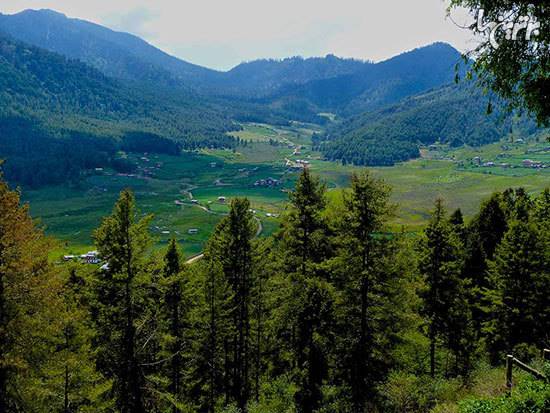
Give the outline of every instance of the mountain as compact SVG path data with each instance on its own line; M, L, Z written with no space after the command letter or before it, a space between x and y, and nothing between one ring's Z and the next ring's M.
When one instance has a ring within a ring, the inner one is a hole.
M352 117L336 124L324 135L315 137L316 144L328 159L361 165L389 165L420 156L419 149L421 145L428 145L438 142L456 146L465 145L477 146L497 141L508 134L513 126L514 133L524 137L537 132L536 124L530 120L507 115L497 101L492 115L488 117L486 112L490 98L486 96L476 87L470 84L462 84L442 87L405 99L381 109Z
M408 52L383 62L376 63L341 58L331 55L307 59L296 57L279 60L260 60L243 63L224 73L198 66L169 55L134 35L114 31L96 24L77 19L73 19L51 10L27 10L13 15L0 15L0 30L22 41L88 64L110 77L150 84L156 88L164 86L170 89L191 88L205 95L241 100L268 106L271 110L302 111L310 118L315 111L331 111L347 114L375 109L403 98L451 82L454 75L454 66L460 59L460 53L447 44L439 43Z
M448 44L442 43L436 43L428 46L416 49L379 63L362 65L356 72L325 79L315 80L295 87L287 87L278 94L277 100L306 100L317 107L319 111L333 111L345 115L354 114L377 109L405 98L452 82L455 76L455 66L461 59L460 53Z
M355 73L372 64L371 63L353 59L340 58L333 55L328 55L324 57L315 57L309 58L293 57L280 60L270 59L257 60L243 63L223 74L223 85L221 89L226 93L249 95L256 97L267 96L278 92L282 89L306 84L315 81L334 78Z
M34 128L32 134L46 126L57 130L70 130L121 139L133 132L154 134L161 138L169 138L188 148L207 146L232 146L234 142L224 133L235 128L233 121L284 124L294 120L321 124L329 121L320 112L335 112L342 121L330 127L326 134L316 137L316 143L328 158L369 165L385 165L419 156L419 145L440 141L456 144L465 143L475 145L491 142L506 134L508 123L484 116L487 99L476 90L452 85L462 54L446 43L437 43L416 49L378 63L341 58L331 55L313 58L294 57L280 60L268 59L245 62L224 73L199 66L171 56L133 35L119 32L49 10L27 10L13 15L0 15L0 30L18 40L0 39L0 93L4 99L0 102L0 114L7 118L21 116L40 122L42 126ZM149 137L147 146L158 144L159 139Z
M127 33L117 32L96 24L83 20L70 18L60 13L50 10L26 10L14 15L0 15L0 30L24 42L86 63L107 75L116 78L134 81L153 83L157 86L162 85L169 87L179 86L184 87L196 86L214 80L219 73L178 59L152 46L138 37Z
M73 177L83 170L100 166L102 162L112 163L114 154L125 146L133 149L157 147L161 151L174 152L174 144L191 150L200 147L232 147L235 141L225 133L235 129L233 122L197 97L180 93L174 96L156 93L148 89L131 87L106 76L88 65L14 40L0 34L0 152L3 158L7 158L6 173L17 182L35 184L39 165L44 165L42 183L56 182L65 177ZM140 144L133 144L132 139Z

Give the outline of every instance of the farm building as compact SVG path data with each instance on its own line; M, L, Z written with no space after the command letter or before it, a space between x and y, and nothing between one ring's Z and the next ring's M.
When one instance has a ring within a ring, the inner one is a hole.
M81 260L85 263L90 264L97 264L101 262L100 258L99 257L99 253L96 251L90 251L80 256Z

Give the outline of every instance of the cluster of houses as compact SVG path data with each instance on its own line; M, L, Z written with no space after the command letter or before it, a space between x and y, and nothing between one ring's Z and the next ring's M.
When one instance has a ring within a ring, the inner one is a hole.
M97 264L101 263L101 259L100 259L98 251L90 251L85 254L79 255L66 255L63 257L65 262L66 261L74 261L78 260L82 263L89 264Z
M269 177L265 179L263 179L257 180L254 184L255 187L274 187L280 185L280 180Z
M294 161L287 159L286 160L285 166L289 168L290 170L295 171L299 171L304 169L310 166L310 162L306 160L298 159Z
M526 159L522 161L522 163L523 167L528 168L532 168L537 169L542 168L546 168L550 166L545 164L541 161L535 161L528 159Z
M483 162L480 157L477 156L472 159L472 163L476 166L485 167L491 167L512 168L516 168L517 166L509 163L489 161ZM528 159L524 159L521 164L522 168L527 168L540 169L550 167L550 166L541 161L535 161Z

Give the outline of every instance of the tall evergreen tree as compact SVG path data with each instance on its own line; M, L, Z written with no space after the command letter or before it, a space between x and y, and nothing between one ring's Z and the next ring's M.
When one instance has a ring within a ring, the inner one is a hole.
M169 380L168 392L172 400L172 411L176 413L181 410L178 406L183 398L183 389L182 376L185 345L185 329L190 325L187 319L189 304L185 288L182 258L178 248L177 241L173 238L170 242L164 257L164 267L161 281L163 293L161 316L161 320L163 335L163 348L161 352L161 361L165 366L164 371Z
M296 394L296 400L300 411L306 413L312 412L318 408L322 397L321 386L327 373L328 349L331 343L329 327L333 318L333 289L328 282L330 275L323 263L330 255L330 244L328 236L328 227L323 214L326 204L325 194L326 188L318 179L312 176L309 170L305 169L300 176L295 189L290 196L290 209L283 222L280 237L285 270L289 277L290 295L287 299L285 319L289 325L283 327L283 335L290 339L290 348L294 355L294 368L299 389Z
M470 305L472 309L472 314L476 339L481 339L483 334L482 327L489 317L485 291L491 287L488 274L488 264L493 257L496 249L508 228L506 209L502 194L494 193L487 201L483 202L478 213L466 228L464 239L464 264L462 278L470 283L468 291Z
M146 259L146 251L150 244L148 229L151 217L147 216L139 220L133 194L128 190L123 190L114 208L112 215L104 219L101 225L94 233L96 245L101 256L108 264L108 270L99 272L96 281L96 289L98 306L97 311L96 324L99 331L98 342L100 349L100 367L107 376L114 378L114 388L118 409L123 413L141 413L146 411L145 406L143 388L144 377L138 352L137 322L140 314L139 307L143 300L141 287L146 281L147 275L143 271Z
M494 304L492 309L495 317L490 325L490 333L492 355L495 360L499 358L499 352L505 350L511 354L517 345L524 343L529 345L544 346L547 333L540 328L548 325L548 321L544 319L548 306L548 289L550 285L547 268L545 268L545 254L544 243L538 230L534 223L519 221L513 221L501 244L497 249L491 269L495 291L489 291ZM539 313L540 308L547 308L545 312ZM538 306L539 300L546 304Z
M351 192L344 197L344 214L338 229L342 236L342 248L340 253L344 264L342 285L345 291L345 304L348 309L344 323L348 324L347 333L351 336L346 340L348 372L347 381L351 389L354 412L364 412L366 401L372 393L381 369L376 365L375 356L378 329L377 318L373 312L373 307L380 306L379 285L383 277L380 272L384 251L389 252L390 248L386 249L387 243L379 233L383 230L385 221L392 211L389 202L389 188L381 181L375 179L366 172L361 174L353 174L351 181Z
M207 249L207 259L217 261L220 265L224 275L232 289L233 297L233 310L232 315L234 335L227 338L226 347L227 355L225 369L225 373L227 393L227 401L235 402L241 410L245 411L250 395L251 330L250 325L251 321L250 308L252 299L251 294L254 281L252 270L253 249L252 243L256 230L256 225L247 199L234 199L231 203L230 214L221 221Z
M467 234L466 227L463 214L460 208L457 208L451 215L449 221L453 227L459 237L460 241L464 243L466 240Z
M309 169L306 168L299 177L295 189L290 195L290 210L282 224L282 236L285 247L285 262L287 269L304 277L316 275L325 276L320 273L321 269L317 264L327 257L328 252L327 223L323 215L326 205L326 186L310 173Z
M112 411L113 407L112 398L108 396L112 386L110 380L105 380L95 367L95 354L92 349L93 327L89 316L88 287L85 275L77 274L82 266L71 266L64 278L62 294L63 300L56 312L58 327L50 339L55 349L45 362L46 377L42 383L41 389L37 391L36 398L51 410L66 413L73 413L92 410L96 412Z
M206 256L203 262L194 264L199 283L197 292L202 292L190 317L194 319L194 330L192 337L191 350L195 356L190 359L190 367L188 375L188 395L199 412L215 413L222 410L228 399L229 392L228 379L225 375L228 355L227 345L229 338L235 336L232 324L233 304L233 294L230 286L225 277L220 263Z
M497 247L508 228L506 213L503 197L500 193L494 193L490 199L482 204L479 214L475 217L469 229L472 232L476 232L479 236L480 244L487 259L491 260Z
M46 379L48 360L53 357L55 350L52 338L60 328L58 311L63 305L61 300L62 286L61 279L53 274L52 268L48 263L48 254L53 246L35 226L28 212L28 206L21 206L19 192L11 191L3 179L0 171L0 411L7 413L25 411L45 411L47 407L41 398L36 397L43 391L39 384Z
M460 247L456 234L450 226L441 199L436 199L435 208L428 226L425 231L425 236L421 245L421 256L420 269L425 278L427 289L424 295L424 313L427 320L430 345L430 375L435 378L436 370L436 349L438 341L444 337L453 328L451 315L455 307L455 300L459 291L461 265L460 258Z

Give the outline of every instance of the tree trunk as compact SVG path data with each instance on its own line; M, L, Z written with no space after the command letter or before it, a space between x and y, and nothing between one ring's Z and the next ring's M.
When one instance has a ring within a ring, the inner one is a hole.
M0 412L7 412L8 405L7 384L7 370L4 366L5 352L6 350L5 327L7 323L7 316L5 312L5 304L3 274L0 273Z
M174 283L173 290L173 298L174 300L172 312L172 335L175 339L175 344L174 348L175 352L172 359L171 368L171 376L172 380L170 390L176 401L179 399L180 387L179 383L180 379L180 362L181 338L179 314L179 295L177 290L178 286L177 283ZM177 413L179 409L175 405L172 412Z
M69 413L69 370L67 364L65 367L64 388L64 413Z
M435 331L433 325L430 325L430 331L429 335L430 341L430 376L435 379L435 368L436 370L435 361L435 352L436 348Z

